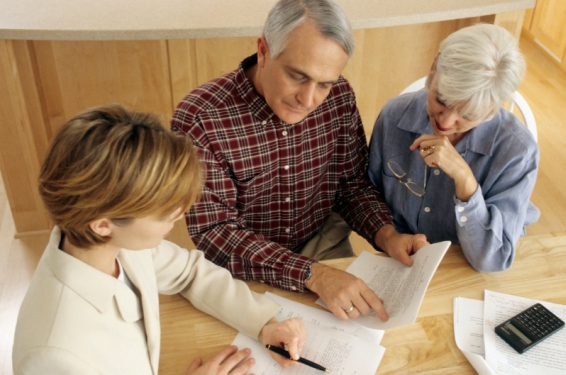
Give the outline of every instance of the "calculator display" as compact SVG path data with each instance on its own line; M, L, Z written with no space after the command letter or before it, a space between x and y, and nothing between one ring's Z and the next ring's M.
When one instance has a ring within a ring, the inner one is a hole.
M530 344L532 341L514 326L514 325L510 323L506 325L506 328L510 329L514 333L522 339L525 343Z

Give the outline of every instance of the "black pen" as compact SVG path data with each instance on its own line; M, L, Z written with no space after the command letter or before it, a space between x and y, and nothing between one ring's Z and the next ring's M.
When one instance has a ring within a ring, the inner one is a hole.
M300 357L297 361L298 362L306 365L310 367L327 373L331 373L331 371L320 365L304 358ZM292 359L288 351L283 349L283 348L276 347L268 344L266 347L267 349L276 353L286 358L291 359Z

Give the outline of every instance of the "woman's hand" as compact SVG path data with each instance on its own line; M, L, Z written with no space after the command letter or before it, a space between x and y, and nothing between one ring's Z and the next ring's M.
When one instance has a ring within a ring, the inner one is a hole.
M251 350L247 348L239 351L236 346L230 346L223 349L208 361L203 364L202 360L199 356L193 361L185 375L243 375L255 364L255 360L249 357L251 353Z
M428 166L434 168L439 168L450 177L454 180L456 196L460 201L467 202L477 189L478 184L472 171L466 162L453 146L446 136L428 135L423 135L415 140L410 147L411 150L419 149L421 157Z
M262 329L259 336L259 341L264 345L271 345L283 348L290 352L291 358L297 360L306 340L306 331L301 319L288 319L278 323L276 319L272 318ZM295 360L288 359L270 351L270 355L284 368L298 364Z

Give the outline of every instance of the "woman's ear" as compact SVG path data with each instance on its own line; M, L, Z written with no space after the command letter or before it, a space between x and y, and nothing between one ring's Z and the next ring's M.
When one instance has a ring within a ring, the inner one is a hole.
M111 219L103 218L94 221L89 224L90 227L92 231L93 231L97 234L102 237L107 237L111 235L112 233L112 224L110 220Z
M431 65L430 71L429 74L434 74L436 71L436 67L440 53L441 52L438 52L433 61Z

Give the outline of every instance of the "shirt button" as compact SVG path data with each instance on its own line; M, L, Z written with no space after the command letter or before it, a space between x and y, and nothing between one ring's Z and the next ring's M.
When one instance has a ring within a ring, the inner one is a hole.
M291 286L292 291L293 290L294 290L298 289L294 286Z
M286 233L290 233L291 229L290 231L290 228L286 228L285 231Z
M440 174L440 170L436 169L435 169L433 173L438 176Z
M288 132L287 131L283 131L282 134L283 136L287 136Z
M265 120L261 122L262 125L266 125L267 123L267 121Z
M466 220L468 220L466 216L462 216L460 219L462 223L463 222L464 223L468 221Z
M465 209L465 207L461 206L458 207L458 212L463 212Z
M285 200L286 202L290 202L291 200L288 196Z
M285 170L289 170L289 166L287 165L285 166L284 167Z
M431 211L430 207L426 207L425 206L424 211L428 213L429 212Z

